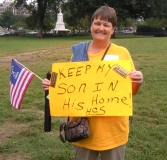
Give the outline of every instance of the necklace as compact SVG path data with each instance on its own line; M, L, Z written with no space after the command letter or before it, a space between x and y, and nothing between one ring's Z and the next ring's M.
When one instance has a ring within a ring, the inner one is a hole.
M103 60L105 56L108 51L109 47L110 49L111 42L106 49L101 60Z

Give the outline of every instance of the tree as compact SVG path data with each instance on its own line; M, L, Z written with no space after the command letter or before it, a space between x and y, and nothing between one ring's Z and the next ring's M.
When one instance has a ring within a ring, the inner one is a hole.
M154 5L152 9L152 15L150 15L149 19L151 17L160 19L165 18L167 19L167 1L165 0L155 0L154 3Z
M29 17L28 16L25 20L26 25L27 23L28 29L32 30L36 30L37 28L37 16L36 12L34 13L33 11L32 13Z
M62 4L62 7L64 14L65 21L69 24L67 25L74 26L79 26L80 24L80 20L86 18L90 20L92 14L96 9L97 7L98 2L94 0L94 2L93 4L93 0L81 0L83 1L77 0L68 0L67 2ZM90 21L89 22L89 27L90 25Z
M12 25L12 28L16 30L18 29L18 27L28 28L27 27L27 26L25 22L26 16L22 15L14 15L13 18L14 16L14 21Z
M44 31L46 34L46 31L49 31L55 27L56 17L56 16L51 13L47 13L45 16L44 21Z
M37 37L40 38L44 37L43 36L44 26L44 22L45 16L49 13L56 13L58 11L61 0L40 0L34 1L28 4L27 3L28 0L15 0L15 7L22 7L27 9L30 13L31 14L30 17L27 18L26 23L31 26L32 27L36 24L37 29L38 27L38 33ZM33 22L32 25L30 25L31 23L32 22Z
M14 21L14 16L11 10L9 9L6 10L6 11L2 13L0 20L0 26L2 26L2 27L10 29L11 25L13 24L15 20Z
M136 20L131 18L126 18L125 26L129 28L127 29L131 29L132 26L134 30L135 28L136 30Z
M163 28L167 26L167 19L163 19L165 18L161 19L154 18L150 17L152 18L147 19L144 24L152 27L157 27L161 28L162 27Z
M142 19L146 19L154 15L156 17L161 17L161 18L166 16L167 19L167 1L165 0L118 0L81 0L83 1L77 0L68 0L68 2L63 4L63 10L68 12L69 14L68 18L70 23L73 24L77 25L78 22L79 24L79 19L83 18L86 16L90 19L95 10L99 7L106 4L115 9L117 13L118 21L121 24L125 23L126 18L130 17L131 18L136 18L134 19L141 17Z

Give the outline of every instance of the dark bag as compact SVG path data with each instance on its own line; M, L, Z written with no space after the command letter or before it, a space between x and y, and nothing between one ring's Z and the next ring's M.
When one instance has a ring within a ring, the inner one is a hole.
M61 141L65 143L65 141L71 142L75 142L89 137L90 133L88 119L85 117L80 118L74 121L69 121L69 116L66 124L65 122L61 123L60 128L60 137ZM62 132L64 129L65 138L63 137Z

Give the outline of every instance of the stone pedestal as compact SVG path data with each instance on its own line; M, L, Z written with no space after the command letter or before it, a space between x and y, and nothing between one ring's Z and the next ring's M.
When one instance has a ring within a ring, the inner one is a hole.
M56 25L54 30L55 32L56 33L64 32L67 33L71 31L69 29L65 29L65 25L63 21L63 15L61 11L61 8L60 11L57 15L57 20Z

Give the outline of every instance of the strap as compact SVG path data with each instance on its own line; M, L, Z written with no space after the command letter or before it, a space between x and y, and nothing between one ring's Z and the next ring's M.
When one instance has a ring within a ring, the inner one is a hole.
M107 47L101 60L103 60L107 52L110 47L111 43L110 43L108 47Z

